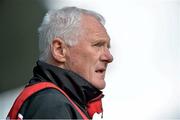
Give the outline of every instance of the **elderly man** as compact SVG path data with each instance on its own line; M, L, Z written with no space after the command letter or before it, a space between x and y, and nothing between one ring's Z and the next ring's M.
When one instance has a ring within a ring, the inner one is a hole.
M92 119L94 113L102 113L102 108L101 99L103 95L101 91L105 86L105 74L108 63L112 62L113 58L109 50L110 46L110 39L104 27L104 18L99 14L92 11L87 10L74 7L68 7L48 12L44 18L43 22L39 28L39 43L40 55L39 60L33 71L34 75L28 84L23 91L16 100L8 116L11 119L15 118L24 119L32 118L35 119L49 118L70 119Z

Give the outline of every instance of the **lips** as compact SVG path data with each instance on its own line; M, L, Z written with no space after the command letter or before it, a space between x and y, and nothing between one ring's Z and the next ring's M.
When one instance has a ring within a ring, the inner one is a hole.
M104 68L100 68L96 70L95 71L95 72L100 73L104 73L106 69Z

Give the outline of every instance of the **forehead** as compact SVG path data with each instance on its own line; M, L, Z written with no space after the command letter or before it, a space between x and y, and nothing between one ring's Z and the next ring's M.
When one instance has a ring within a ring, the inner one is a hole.
M82 34L86 36L84 37L91 37L93 39L105 40L110 41L110 38L104 26L104 25L101 24L95 17L88 15L82 15L81 28L82 26L83 30L82 32L85 34Z

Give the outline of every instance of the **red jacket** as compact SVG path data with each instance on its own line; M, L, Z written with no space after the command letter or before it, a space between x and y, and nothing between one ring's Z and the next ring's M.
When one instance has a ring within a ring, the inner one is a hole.
M54 118L61 119L92 119L93 115L96 111L98 113L102 112L102 106L101 99L103 96L102 92L100 91L89 83L83 78L75 73L60 68L55 66L50 65L46 63L38 61L37 65L34 69L34 75L27 86L26 86L24 90L17 99L9 114L10 119L15 119L19 118L28 119L56 119ZM19 109L16 108L19 104ZM14 112L17 111L17 114ZM14 115L12 118L12 114ZM24 98L27 97L27 99ZM13 117L16 116L16 118ZM17 101L22 101L20 102Z

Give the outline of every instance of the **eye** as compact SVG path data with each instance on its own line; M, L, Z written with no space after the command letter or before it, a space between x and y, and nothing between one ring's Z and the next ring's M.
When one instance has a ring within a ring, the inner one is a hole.
M100 42L99 42L95 44L94 45L94 46L99 47L104 46L104 43Z

